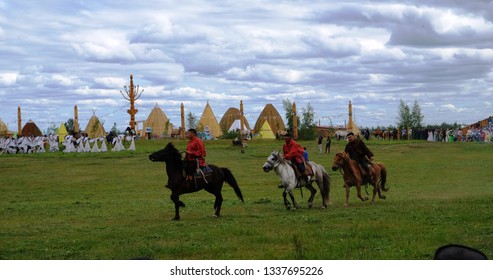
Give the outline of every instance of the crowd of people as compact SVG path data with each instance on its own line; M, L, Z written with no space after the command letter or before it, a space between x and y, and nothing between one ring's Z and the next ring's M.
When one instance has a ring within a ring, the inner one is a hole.
M55 134L48 134L50 135L33 137L34 136L8 137L0 137L0 154L16 154L20 153L24 154L31 153L57 152L62 151L66 153L77 152L101 152L114 151L135 150L135 136L122 134L111 138L103 136L96 138L89 138L87 135L83 134L77 136L69 135L66 136L59 142L59 136ZM127 142L128 148L123 144Z
M493 128L489 127L484 127L482 128L469 128L466 130L460 129L456 129L438 130L440 129L432 130L428 130L428 134L427 141L440 142L492 142Z

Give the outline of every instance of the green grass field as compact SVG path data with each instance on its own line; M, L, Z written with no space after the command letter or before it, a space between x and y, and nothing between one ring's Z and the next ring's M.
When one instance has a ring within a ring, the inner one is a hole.
M308 190L294 192L301 209L292 212L285 209L276 173L264 173L261 167L271 151L281 149L283 141L252 141L243 153L229 141L206 141L207 161L232 170L243 192L245 203L241 204L228 184L223 187L224 200L221 218L213 218L213 196L204 191L181 196L187 207L181 209L182 221L171 221L174 215L174 207L169 198L170 190L163 187L167 181L164 163L153 163L148 160L148 154L164 147L168 140L141 140L136 143L137 151L77 154L51 153L23 155L0 155L0 259L8 260L13 259L128 259L141 258L164 259L235 259L258 260L268 259L393 260L431 259L436 248L451 243L458 243L481 249L488 257L493 258L493 145L474 143L387 142L370 141L366 143L375 154L375 160L385 163L388 169L388 185L387 200L377 200L375 205L357 200L355 189L351 190L350 207L343 207L345 193L341 174L330 169L335 152L343 150L344 142L333 141L331 154L319 154L316 141L301 142L310 151L310 159L325 166L331 177L331 205L325 210L320 209L321 197L317 194L313 210L307 208ZM178 149L184 149L186 141L174 141Z

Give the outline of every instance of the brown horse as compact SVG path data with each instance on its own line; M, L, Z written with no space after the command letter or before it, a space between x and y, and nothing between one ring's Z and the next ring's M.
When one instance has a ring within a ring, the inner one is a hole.
M385 185L386 183L387 171L385 166L381 163L376 163L372 162L371 165L373 176L366 176L362 172L356 161L352 160L346 152L336 153L331 170L335 171L339 169L343 172L344 185L346 192L345 206L348 206L349 195L351 186L356 186L357 190L357 196L363 201L368 200L368 197L363 197L361 193L361 186L363 185L370 184L374 186L372 201L373 205L375 202L375 197L378 192L379 199L385 199L385 196L381 194L381 190L388 191Z

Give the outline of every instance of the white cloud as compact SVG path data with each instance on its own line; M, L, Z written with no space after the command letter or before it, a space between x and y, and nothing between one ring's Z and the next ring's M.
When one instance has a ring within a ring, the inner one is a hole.
M0 85L9 86L14 85L16 82L18 77L18 73L0 73Z
M171 1L143 1L124 4L106 1L67 1L55 0L48 3L8 2L0 15L0 58L2 65L0 76L0 96L14 96L0 103L1 118L8 121L17 118L11 108L25 104L33 119L42 118L44 110L58 113L49 115L59 121L71 115L75 104L79 104L81 113L91 115L93 107L111 123L128 124L127 104L120 92L129 82L129 75L134 74L134 81L144 92L138 102L140 119L157 103L174 118L181 103L199 116L208 99L217 116L243 99L251 124L267 103L273 103L283 116L282 99L287 98L301 107L310 102L319 116L329 116L334 125L345 123L348 101L352 100L360 126L394 125L399 100L413 102L416 98L426 113L426 121L440 123L452 120L471 124L492 113L492 103L474 101L480 98L487 101L492 94L493 70L493 20L488 4L479 0L461 1L436 1L414 0L393 4L386 1L361 2L293 1L272 2L263 0L246 2L187 1L175 6ZM34 96L42 101L36 104Z

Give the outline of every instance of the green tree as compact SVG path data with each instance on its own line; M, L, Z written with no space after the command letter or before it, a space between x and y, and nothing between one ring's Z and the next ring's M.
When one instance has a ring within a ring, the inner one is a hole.
M284 110L285 112L285 117L287 121L287 125L286 128L287 130L292 132L293 128L293 109L292 111L293 103L288 99L283 99L282 101ZM299 125L300 121L298 114L296 117L297 118L297 122Z
M424 118L423 114L421 113L421 109L416 99L411 109L401 98L398 113L398 120L397 125L400 129L415 128L423 128L422 122Z
M409 106L401 99L398 111L398 116L397 127L399 127L401 129L405 128L412 127L411 114Z
M198 124L198 120L195 114L191 113L193 112L188 112L187 116L186 117L187 128L190 129L192 128L197 129Z
M65 127L68 133L68 134L73 135L75 134L74 119L71 118L67 120L64 124Z
M310 103L309 103L304 107L302 109L302 121L300 125L299 134L299 139L308 140L310 140L316 138L316 124L314 120L314 114L315 116L314 110Z
M421 114L421 109L417 101L418 100L415 100L412 108L411 115L412 123L412 127L420 129L423 127L423 124L422 124L424 117L422 113Z
M298 139L305 140L310 140L316 137L315 129L316 125L314 121L314 109L309 102L306 106L301 108L302 115L296 114L296 116L298 127ZM283 107L285 111L285 116L287 120L287 130L292 132L293 128L293 115L294 113L292 109L293 103L288 99L283 99Z

